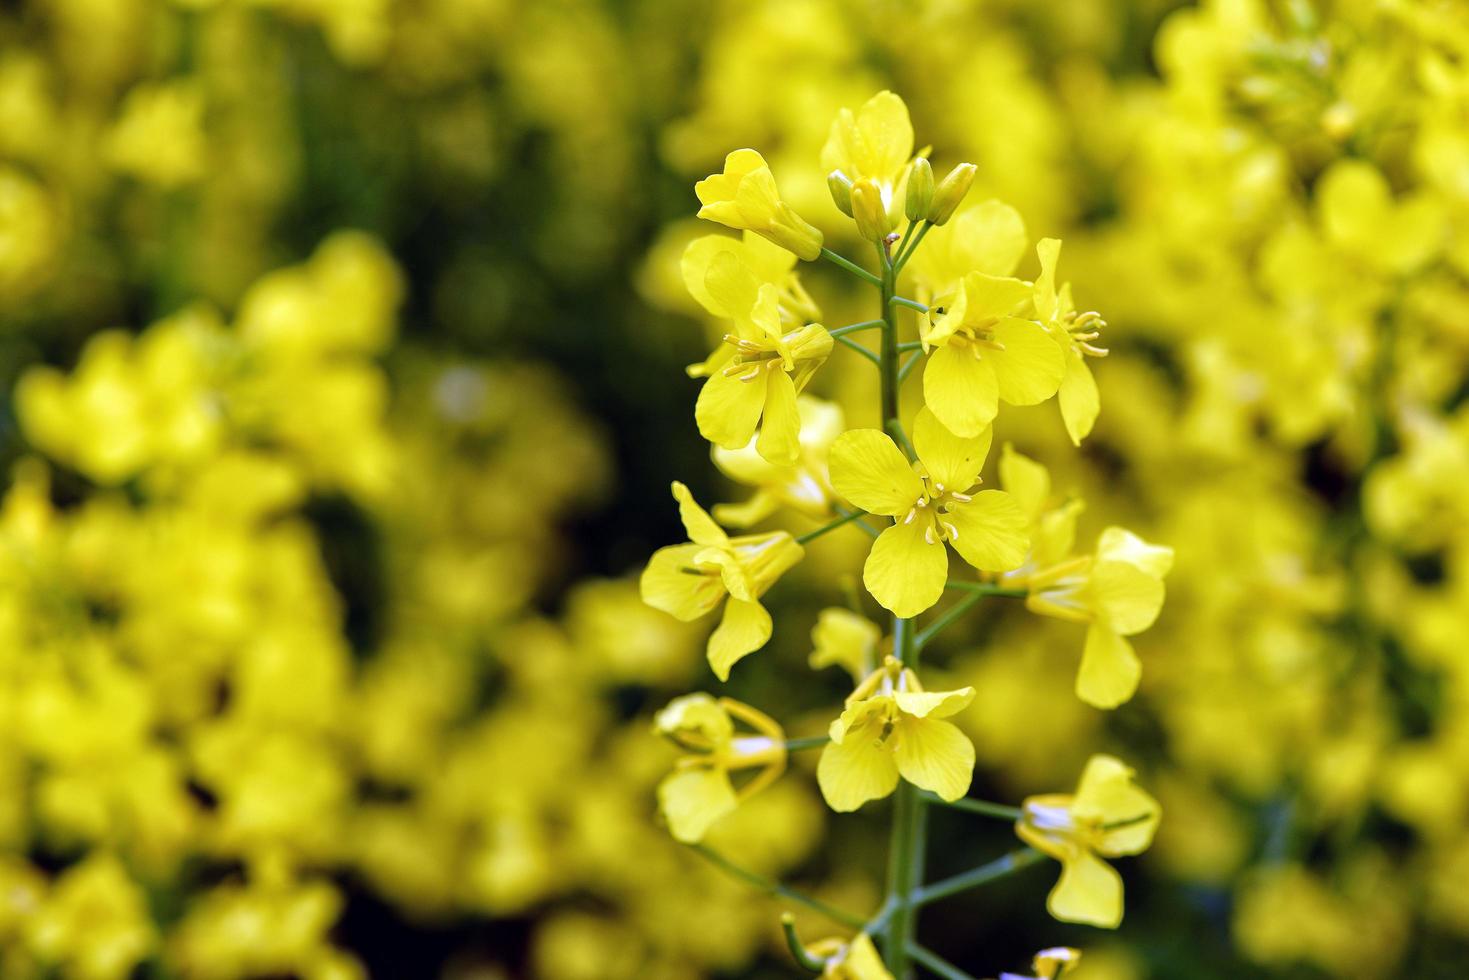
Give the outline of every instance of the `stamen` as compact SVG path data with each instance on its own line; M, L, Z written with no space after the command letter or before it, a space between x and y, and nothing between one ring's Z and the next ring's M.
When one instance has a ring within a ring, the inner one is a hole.
M972 501L973 497L967 494L955 492L949 494L950 498L955 501L963 503L967 503Z
M941 522L942 526L948 533L951 540L957 541L959 534L956 526L948 522Z
M930 545L934 545L938 543L935 537L934 531L934 527L931 525L925 529L924 537L926 542Z
M748 373L740 376L740 380L744 382L749 382L754 380L759 377L762 370L761 366L757 365Z
M917 507L915 506L914 508L910 509L903 521L905 525L911 524L917 515Z

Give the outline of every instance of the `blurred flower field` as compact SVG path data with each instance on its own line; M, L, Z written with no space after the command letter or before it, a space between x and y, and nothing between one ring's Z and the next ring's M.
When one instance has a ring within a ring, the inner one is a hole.
M1469 8L1456 0L918 0L26 0L0 8L0 719L0 977L545 980L951 976L1085 980L1464 977L1469 961L1469 470Z

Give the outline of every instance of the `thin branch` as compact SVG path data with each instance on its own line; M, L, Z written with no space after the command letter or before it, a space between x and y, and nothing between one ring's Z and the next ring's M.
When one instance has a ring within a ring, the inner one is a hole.
M821 901L738 866L705 845L693 842L687 846L721 869L764 893L779 897L811 909L838 923L853 929L861 929L865 924L864 920L856 916L828 905Z
M882 286L882 280L877 276L869 272L858 265L826 247L822 247L821 256L852 274L875 286Z
M990 596L1017 598L1026 598L1029 594L1029 590L1021 588L1008 588L989 583L949 581L944 584L946 589L961 591L968 591Z
M782 926L788 947L793 957L800 966L813 973L820 974L825 970L825 962L812 957L801 942L795 931L794 917L787 911L782 916Z
M818 528L795 537L796 543L803 545L837 528L863 517L865 512L855 511L848 513Z
M908 951L913 959L935 974L947 980L976 980L978 979L954 966L939 956L916 942L908 942Z
M885 326L886 321L881 319L850 324L828 331L833 338L837 338L848 334L881 327Z
M912 905L921 906L1004 877L1040 861L1045 856L1033 848L1021 848L979 867L918 889L912 895Z
M905 380L917 363L921 361L925 356L922 351L917 351L905 362L901 366L898 373L898 379L900 383Z
M898 344L896 349L901 352L920 350L923 345L921 341L911 341Z
M929 642L946 628L958 620L973 607L988 596L984 593L975 591L966 595L955 603L936 620L916 635L915 644L921 651Z
M930 803L968 812L975 813L1011 822L1019 820L1024 816L1024 811L1019 808L966 797L950 801L928 791L919 794Z
M864 520L858 519L857 526L874 539L880 535L881 531L872 527ZM839 505L833 504L833 510L837 513L844 516L851 516L855 515L859 518L863 518L867 515L859 511L849 511Z
M907 307L921 313L926 313L930 312L930 308L926 305L913 300L898 296L894 296L890 298L890 303Z
M867 348L847 337L841 336L835 336L834 338L837 342L845 345L856 351L876 365L881 366L881 361L878 355Z
M828 735L822 735L789 739L785 739L785 747L787 751L798 751L822 747L829 743L830 739Z
M923 239L933 226L925 220L917 235L908 245L906 249L899 257L897 264L896 271L900 273L906 264L917 250Z

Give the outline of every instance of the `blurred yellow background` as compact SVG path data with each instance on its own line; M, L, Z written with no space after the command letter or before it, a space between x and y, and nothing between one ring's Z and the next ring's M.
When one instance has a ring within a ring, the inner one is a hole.
M1156 847L1128 867L1128 920L1117 934L1058 924L1044 913L1045 875L1022 875L924 917L925 943L992 976L1059 942L1088 951L1076 978L1462 978L1469 970L1469 558L1469 9L1456 0L991 0L669 0L24 0L0 9L0 446L8 478L0 520L0 977L606 979L792 976L774 903L703 863L657 825L653 791L675 754L650 733L652 714L678 692L715 687L702 652L706 631L642 605L634 577L654 548L683 538L666 487L676 477L707 502L748 496L716 471L694 426L686 364L703 358L718 329L683 290L678 256L700 228L691 186L739 146L760 148L799 213L826 229L840 227L818 158L833 115L887 87L903 95L936 161L976 163L975 199L1016 206L1032 237L1065 237L1067 276L1109 323L1098 428L1075 453L1053 409L1017 411L1007 437L1052 466L1056 487L1086 497L1083 539L1118 521L1177 551L1163 618L1136 642L1145 667L1139 697L1113 714L1075 700L1076 629L998 611L947 637L942 676L979 690L958 721L977 746L981 795L1008 800L1069 785L1091 752L1118 751L1164 805ZM710 844L852 908L878 902L884 843L879 816L830 814L802 757L794 771L713 829ZM793 735L818 735L844 690L834 673L804 673L811 626L861 560L864 539L823 538L771 599L776 636L724 689L780 717ZM1007 845L1008 831L936 814L931 851L971 865ZM832 325L868 318L852 283L828 265L807 278ZM875 378L843 370L812 387L872 425Z

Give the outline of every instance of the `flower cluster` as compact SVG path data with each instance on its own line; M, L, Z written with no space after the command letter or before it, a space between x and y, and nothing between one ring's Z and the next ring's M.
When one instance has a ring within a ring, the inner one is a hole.
M1133 696L1142 666L1126 637L1147 629L1160 612L1173 552L1116 526L1104 530L1093 554L1073 553L1078 500L1053 501L1047 469L1005 445L997 489L981 486L1002 404L1031 407L1057 398L1066 434L1077 445L1092 429L1100 402L1085 357L1101 355L1102 317L1076 311L1070 287L1057 281L1058 240L1040 241L1034 281L1014 276L1026 248L1024 225L1015 210L995 201L963 207L976 168L962 163L937 182L927 155L916 155L907 106L884 91L857 108L838 111L820 156L833 202L876 258L876 273L828 248L825 236L783 199L770 166L753 148L728 153L723 170L696 185L701 216L743 234L696 237L684 250L680 270L690 295L725 327L721 344L688 373L703 380L694 415L721 468L758 490L752 503L715 510L745 527L794 514L827 522L800 534L781 528L731 537L680 482L672 486L689 542L658 549L641 575L644 601L686 622L724 608L706 648L709 666L726 683L737 663L769 643L776 625L762 598L804 559L806 546L839 529L873 538L861 573L868 597L893 617L890 639L861 610L828 609L815 630L812 667L841 664L855 684L825 737L788 740L781 725L748 704L704 694L681 696L660 713L654 727L688 753L658 788L660 810L675 838L693 844L786 769L788 752L821 745L816 781L829 807L843 813L895 794L887 900L869 921L829 911L830 918L862 925L854 938L804 947L788 929L797 961L829 977L905 977L910 963L935 956L913 940L914 922L928 886L936 896L960 889L923 883L921 859L929 801L1006 816L1029 848L1005 859L1018 867L1043 854L1061 862L1064 870L1047 906L1057 919L1115 928L1122 918L1122 880L1101 858L1135 854L1148 847L1158 823L1159 805L1132 782L1132 770L1108 755L1091 759L1075 796L1035 795L1017 809L967 799L977 761L974 742L953 720L974 702L976 689L926 690L919 655L944 630L988 597L1022 597L1031 611L1088 626L1076 691L1093 705L1113 709ZM828 329L794 263L824 259L876 290L877 318ZM846 348L869 363L878 376L879 428L845 428L845 414L808 393L838 367L863 365L836 354ZM921 403L905 403L903 382L922 363ZM924 626L947 593L957 597ZM1044 957L1049 976L1065 961ZM854 338L875 333L875 349ZM882 935L880 961L870 936ZM737 736L736 719L755 733Z

